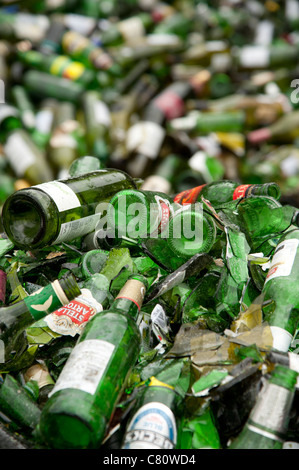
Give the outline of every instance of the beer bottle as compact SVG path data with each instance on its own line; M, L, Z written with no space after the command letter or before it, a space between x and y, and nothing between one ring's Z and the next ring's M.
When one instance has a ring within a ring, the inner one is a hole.
M287 352L292 340L298 326L299 314L299 303L296 286L297 280L297 265L299 257L298 242L299 244L299 229L289 229L281 238L276 248L270 264L262 291L264 295L264 307L263 305L264 320L269 323L273 338L273 348L282 351Z
M13 365L22 352L23 344L22 344L24 332L27 327L43 317L68 303L72 299L80 294L80 290L73 275L69 275L60 280L56 280L38 291L15 303L6 307L0 308L0 338L4 345L5 350L1 368L5 370L12 370Z
M148 283L143 276L133 275L126 283L109 309L93 317L88 323L72 352L60 375L42 412L40 423L40 432L46 444L53 448L98 448L104 438L108 423L123 390L129 373L137 359L141 343L140 333L136 322L145 292ZM78 399L81 405L78 407Z
M130 418L124 435L122 449L172 449L176 447L177 441L177 419L178 409L184 398L184 391L187 392L189 382L184 371L184 362L180 360L171 361L160 371L156 375L151 377L146 381L145 386L141 392Z
M117 192L126 188L136 188L135 182L130 176L120 170L104 169L73 178L46 183L17 191L11 197L7 199L3 207L2 215L3 225L8 236L17 246L31 249L52 244L58 244L84 235L94 230L100 218L100 214L107 205L110 198Z
M155 193L150 191L134 190L123 190L114 195L110 201L107 213L108 226L117 230L116 237L124 236L130 238L142 238L157 235L163 232L171 216L180 206L176 204L166 195L162 193ZM138 213L137 219L135 216L137 210Z
M200 200L202 196L210 201L211 204L215 207L220 204L241 198L248 197L252 195L261 195L273 197L275 199L279 200L281 193L279 185L277 183L253 184L240 184L239 182L230 180L219 180L221 181L216 181L188 190L182 192L174 197L174 202L183 205L193 203Z
M30 96L41 99L51 97L59 100L70 101L74 103L78 103L85 89L83 85L75 81L72 81L66 78L55 76L47 73L32 69L25 72L23 80L24 80L24 84Z
M257 397L256 402L244 427L240 434L235 438L229 446L229 449L281 449L284 442L288 424L290 412L294 396L294 391L298 373L284 366L276 365L276 366Z
M30 436L39 422L41 411L37 404L28 395L26 391L11 374L5 374L4 380L0 378L0 408L2 413L3 413L16 424L18 428L23 430L21 431Z

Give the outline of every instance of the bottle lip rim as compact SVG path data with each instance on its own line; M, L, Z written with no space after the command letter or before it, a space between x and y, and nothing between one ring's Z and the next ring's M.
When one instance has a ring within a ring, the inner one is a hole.
M15 242L17 246L27 248L30 246L35 248L39 246L39 242L43 243L40 238L46 235L49 224L53 224L53 217L47 218L41 203L30 195L29 191L33 189L32 187L28 188L25 188L9 196L3 205L1 217L5 231L10 239L14 240L15 238L11 230L10 226L11 225L5 222L10 218L7 217L10 213L12 205L14 206L20 203L22 204L26 203L35 209L40 221L40 227L38 231L30 242L23 243L20 241ZM53 203L52 198L46 193L38 188L34 188L36 190L49 200L52 204L51 205L54 209L57 214L57 222L58 220L58 212L56 207ZM57 225L57 229L55 233L55 237L58 230L58 223Z

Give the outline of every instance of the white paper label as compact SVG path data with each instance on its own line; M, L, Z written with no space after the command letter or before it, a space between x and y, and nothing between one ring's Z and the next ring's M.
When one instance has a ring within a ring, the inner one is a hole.
M265 283L275 278L280 277L285 277L290 275L294 262L297 251L299 240L295 239L290 239L282 242L278 245L272 258L270 268L266 277Z
M111 122L111 116L110 111L107 105L103 102L99 100L95 102L94 106L95 118L97 122L98 123L103 125L107 127L110 126Z
M48 315L44 319L52 331L62 335L68 335L73 337L77 334L81 334L86 324L92 316L103 310L102 306L93 296L90 290L82 287L81 292L82 294L71 301L66 303L65 305L54 312Z
M293 339L293 336L287 331L282 328L275 326L270 326L270 328L273 340L273 346L272 344L273 349L275 349L282 352L288 352L288 350L290 346Z
M77 344L71 353L54 387L49 396L60 390L71 388L77 389L93 395L108 365L114 350L115 346L107 341L92 339L94 340L87 340Z
M176 444L177 434L175 418L171 410L165 405L159 402L152 402L141 407L131 420L125 438L124 449L173 449Z
M28 168L35 163L35 156L25 139L22 138L22 134L14 133L9 136L4 147L4 152L12 168L18 177L22 177L25 173Z
M270 60L270 54L268 49L262 46L244 46L241 52L240 59L240 64L244 67L254 67L256 68L261 67L261 68L269 66Z
M62 224L61 225L59 234L53 244L58 244L64 241L70 240L84 235L92 232L95 228L100 218L100 214L95 214L90 216L89 216L69 222Z
M80 201L75 193L70 187L63 183L59 181L53 181L51 182L33 186L42 190L50 196L54 201L57 207L60 212L80 207Z
M163 141L165 136L165 130L159 125L153 122L147 121L143 121L135 124L136 125L131 126L127 133L127 142L126 140L127 149L130 153L134 151L142 154L152 159L157 158Z

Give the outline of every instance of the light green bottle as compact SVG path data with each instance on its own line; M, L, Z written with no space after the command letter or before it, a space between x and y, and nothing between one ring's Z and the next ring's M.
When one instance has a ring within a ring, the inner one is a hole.
M112 123L110 110L106 103L102 99L101 94L97 91L86 91L82 97L82 102L84 117L86 132L86 140L88 153L98 158L105 163L110 155L110 127Z
M172 214L181 207L173 202L170 197L162 193L149 191L135 190L125 190L116 193L110 201L107 213L107 218L109 226L115 228L117 237L123 236L134 239L138 239L157 235L163 232Z
M76 113L76 108L74 104L70 102L60 102L57 107L53 124L53 131L49 139L48 152L48 157L55 172L59 179L63 179L68 173L68 169L75 159L86 155L87 151L85 140L85 131L82 125L77 118Z
M43 410L40 421L40 431L44 441L50 448L98 448L104 438L108 423L123 390L129 373L136 361L140 350L141 340L139 329L136 323L138 315L147 286L147 282L143 276L135 275L128 280L113 303L110 309L95 316L89 321L72 352L57 381L49 399Z
M270 264L262 291L264 295L264 305L263 309L264 315L264 320L268 322L270 326L273 338L273 348L282 351L287 352L297 328L298 328L299 314L298 277L299 251L298 247L299 243L299 229L289 230L280 240L276 248ZM269 300L269 305L266 304Z
M265 241L270 238L276 236L280 237L283 233L293 225L298 225L298 209L292 206L286 205L282 206L275 198L268 196L250 196L252 197L242 199L236 207L236 211L238 214L238 224L246 235L252 247L255 250Z
M142 248L147 255L163 268L168 271L174 271L187 261L193 256L199 253L208 253L213 247L217 240L217 228L212 216L204 210L202 204L198 203L194 205L187 205L176 211L170 219L163 232L157 236L145 238L140 240Z
M177 441L177 428L179 408L183 401L184 397L184 391L186 394L189 384L189 379L187 371L185 370L183 360L170 361L157 373L146 381L144 390L141 390L137 402L131 415L123 438L122 449L172 449L176 447Z
M44 154L36 145L33 141L29 133L23 128L20 115L17 109L11 105L2 104L0 107L0 124L1 128L0 135L0 140L3 145L4 152L12 169L17 177L26 179L31 184L38 184L53 180L53 173L46 159Z
M130 176L120 170L110 169L103 169L70 179L55 181L16 191L4 204L2 214L3 226L8 236L17 246L27 248L36 248L52 244L58 244L84 235L94 230L100 219L100 215L105 210L110 199L115 193L126 188L136 188L135 182Z
M23 79L24 81L24 85L30 96L37 98L46 98L51 97L60 100L65 100L78 103L85 89L83 85L79 83L63 77L54 76L49 73L42 72L37 70L32 69L25 72Z
M294 396L295 386L298 373L283 366L277 365L274 369L269 379L267 380L257 398L256 402L244 427L240 434L236 437L230 445L228 449L281 449L284 442L291 408Z

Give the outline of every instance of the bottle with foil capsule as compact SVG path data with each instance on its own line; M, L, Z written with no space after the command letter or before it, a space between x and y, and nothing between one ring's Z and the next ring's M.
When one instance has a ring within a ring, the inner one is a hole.
M18 246L32 249L52 244L56 244L82 236L94 230L100 219L100 215L105 209L110 199L116 192L128 188L137 188L134 180L128 175L120 170L110 169L103 169L73 178L46 183L17 191L4 204L2 214L3 225L8 237Z
M283 352L287 352L298 327L299 317L299 299L297 287L298 279L299 247L299 229L288 230L285 235L281 238L276 248L270 264L262 291L264 298L263 309L264 319L270 326L273 338L273 348Z
M10 105L2 104L0 110L0 141L3 145L3 149L11 167L17 177L26 179L31 184L37 184L49 181L53 178L53 173L46 159L44 154L33 141L28 131L24 129L18 109ZM18 157L22 155L21 159Z
M145 388L141 389L139 398L137 398L137 403L130 418L124 435L122 449L161 449L166 450L175 448L177 443L177 416L179 407L183 400L184 396L184 391L187 392L186 387L188 388L189 382L182 359L171 362L154 376L149 378L145 384Z
M292 402L294 398L295 386L297 379L297 372L281 365L276 365L273 371L258 395L256 402L244 427L240 434L235 438L229 446L229 449L281 449L286 438L286 434Z
M41 409L46 402L48 398L48 396L54 385L54 381L49 372L48 368L44 362L36 362L28 368L25 372L21 374L24 381L25 382L24 387L26 390L30 390L36 383L38 390L37 403Z
M57 381L48 401L43 409L40 424L40 432L45 443L52 448L98 448L103 439L113 412L123 390L129 373L138 358L141 342L140 332L136 322L147 287L147 280L142 275L133 275L128 280L109 309L96 315L89 321L72 352ZM79 400L81 405L78 407Z
M189 190L184 191L174 197L174 202L184 205L185 204L191 204L199 201L202 196L206 199L208 199L213 206L216 206L220 204L241 198L248 197L252 195L263 195L272 197L279 200L281 193L279 185L275 182L262 184L240 184L239 182L228 180L221 180L202 185Z
M0 366L4 370L12 370L19 356L23 351L24 342L23 334L26 328L35 322L61 307L67 304L74 298L80 294L80 289L73 275L71 274L59 280L56 280L20 301L0 309L0 338L3 342L5 348L4 361Z

